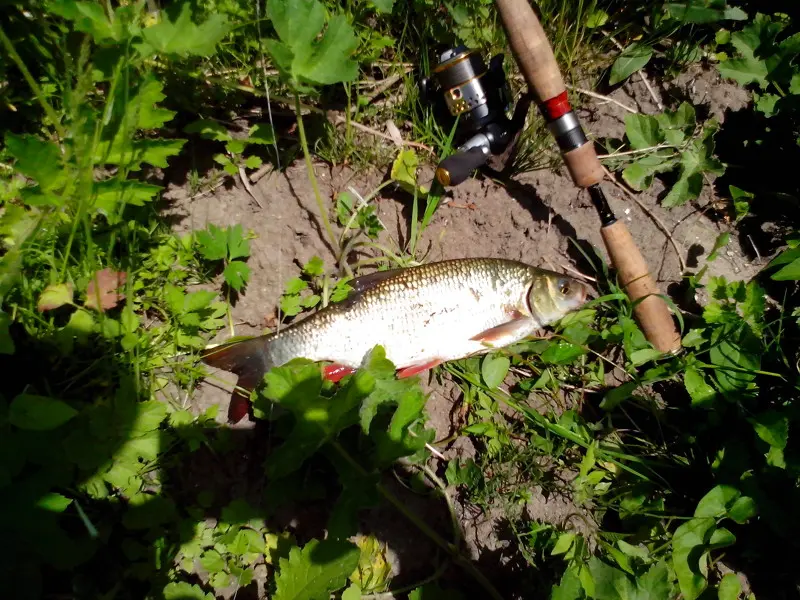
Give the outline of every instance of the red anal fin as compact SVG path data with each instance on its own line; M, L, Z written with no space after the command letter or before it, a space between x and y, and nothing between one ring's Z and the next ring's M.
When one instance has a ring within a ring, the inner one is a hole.
M398 370L397 373L397 377L401 379L410 377L435 367L443 363L444 361L440 359L434 359L425 363L423 363L409 366Z
M530 324L526 318L518 318L486 330L470 338L473 341L477 341L489 345L503 345L506 341L518 337L520 330L528 328Z
M250 413L251 406L248 398L246 398L241 395L234 393L231 397L228 409L228 421L231 425L237 423Z
M338 383L343 378L356 372L356 369L344 365L336 364L329 365L326 365L323 369L323 374L324 378L334 383Z

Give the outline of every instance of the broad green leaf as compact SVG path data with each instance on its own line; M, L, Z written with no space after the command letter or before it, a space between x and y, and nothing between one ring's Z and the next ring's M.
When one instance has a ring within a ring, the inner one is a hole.
M757 507L754 500L750 497L746 496L742 496L737 499L730 508L727 516L739 524L744 524L751 518L757 514Z
M708 543L708 548L712 549L728 547L734 544L736 540L736 536L726 528L722 527L714 529Z
M707 587L707 555L704 551L707 533L714 527L714 519L710 518L699 519L695 517L677 528L673 537L673 567L677 576L680 589L686 600L696 600Z
M250 130L248 136L248 143L253 144L259 144L266 145L273 144L275 141L274 129L268 124L262 123L258 123L253 125Z
M163 188L159 186L133 180L120 181L115 178L94 184L94 208L103 215L113 224L119 222L121 210L125 205L141 206L153 199Z
M713 247L706 260L709 262L713 262L717 258L719 251L723 248L729 243L730 239L730 232L723 232L717 236Z
M663 199L662 204L665 207L673 207L682 205L689 201L697 198L702 190L703 182L702 174L697 172L690 172L684 167L678 180Z
M217 550L209 549L202 554L200 558L200 563L206 571L212 574L222 572L225 568L226 564L224 559Z
M482 361L481 372L484 382L489 388L497 388L502 384L508 372L510 365L510 360L507 356L487 354Z
M11 317L6 313L5 313L0 310L0 354L12 355L15 351L15 346L10 334Z
M199 246L199 250L202 256L208 260L220 260L226 258L228 254L228 235L227 231L220 228L213 224L209 224L207 229L195 232L195 236Z
M36 501L36 506L46 511L60 513L64 511L73 501L73 500L57 493L47 493Z
M297 294L304 290L308 288L308 283L300 278L291 278L286 284L284 294L290 295Z
M741 592L741 584L738 577L735 573L727 573L722 579L718 587L718 600L737 600Z
M638 589L637 600L670 600L674 597L672 594L672 586L670 583L670 574L666 562L662 560L651 566L649 570L637 580L637 587Z
M164 600L214 600L214 595L210 593L205 593L199 586L184 582L171 582L165 586L163 592Z
M594 9L588 16L585 24L587 28L591 29L595 29L604 25L608 21L609 17L608 13L601 9Z
M701 518L705 517L720 518L726 515L728 510L741 495L737 489L728 485L717 485L708 492L699 502L693 516Z
M236 225L228 228L227 233L227 240L228 258L231 260L248 257L250 256L250 241L244 238L243 229L241 224Z
M14 166L15 170L36 181L40 189L46 192L51 190L62 184L66 173L61 166L62 159L60 150L57 145L51 142L43 141L32 135L18 135L8 132L5 136L6 149L16 160Z
M324 275L324 262L320 257L315 255L303 266L303 272L310 277L319 277Z
M89 34L96 42L100 43L104 41L119 40L122 32L121 27L114 27L107 17L102 5L98 3L69 0L55 0L47 3L47 10L68 20L72 21L76 30Z
M226 142L232 139L231 135L223 125L216 121L204 119L198 119L185 127L183 131L186 133L197 133L206 139Z
M578 358L586 353L585 349L579 346L563 341L550 344L547 348L541 355L542 360L546 363L551 364L570 364Z
M56 309L67 304L69 304L73 301L74 287L71 283L64 283L62 284L53 284L46 287L42 292L37 303L37 311L42 312Z
M361 600L362 596L362 590L355 584L351 583L346 590L342 593L341 600Z
M715 389L707 383L701 373L696 369L691 367L686 369L684 376L684 385L692 400L692 406L699 407L708 407L712 405L717 393Z
M641 158L627 166L622 173L623 178L632 188L642 191L648 188L652 183L655 174L672 170L677 163L677 159L669 156L663 156L659 153L668 151L661 150L651 155Z
M800 258L796 258L793 262L788 263L776 272L771 275L771 279L778 281L800 280Z
M240 293L249 280L250 274L250 269L246 263L236 260L231 262L224 268L223 276L227 284L232 288Z
M730 332L728 328L717 329L712 335L712 345L709 351L710 362L717 367L714 372L715 378L722 392L731 393L744 389L753 381L756 375L754 371L760 369L761 344L759 339L755 337L749 327L744 326Z
M757 435L766 443L775 448L785 449L788 439L789 422L787 417L773 410L768 410L750 419L749 420L753 426Z
M9 423L23 430L38 431L46 431L54 429L62 425L76 416L78 412L68 404L61 400L49 397L30 394L20 394L13 399L9 407L8 416Z
M209 56L214 53L216 46L231 29L225 15L212 13L206 21L200 24L196 24L193 13L193 4L187 1L176 4L171 4L166 9L162 9L162 21L142 30L143 43L139 45L139 52L145 56L154 53L182 56Z
M583 587L575 568L571 566L564 571L561 577L559 584L553 587L550 596L550 600L578 600L584 598Z
M572 546L575 539L575 534L570 532L565 532L560 535L556 543L551 551L551 555L555 556L556 555L565 554Z
M733 33L731 37L731 42L738 52L739 57L723 61L718 66L721 76L736 80L741 86L756 83L764 90L768 85L768 78L770 74L770 65L767 60L761 56L763 49L774 47L775 39L784 25L770 21L770 17L759 13L751 23L740 31ZM774 56L772 61L774 69L775 63Z
M350 574L355 570L359 562L360 550L351 542L326 540L321 542L317 540L312 540L302 548L294 548L290 551L288 559L283 558L279 559L279 567L275 580L276 589L273 600L327 600L331 593L344 587Z
M633 393L639 386L638 382L633 381L624 383L606 393L600 405L601 408L607 411L612 410L622 402L631 397Z
M652 56L654 50L650 46L639 44L634 42L623 51L617 58L612 66L610 75L609 84L614 85L626 79L635 72L641 69L648 63Z
M257 168L262 165L262 160L259 156L255 155L251 155L245 158L244 166L249 169Z
M344 15L336 14L326 21L325 7L317 0L271 0L267 5L267 13L281 41L268 40L267 47L281 70L289 75L296 84L307 82L325 85L353 80L357 76L358 66L351 58L358 45L358 39Z
M625 125L626 135L632 148L637 149L644 149L656 146L665 140L658 121L655 116L639 114L625 114Z

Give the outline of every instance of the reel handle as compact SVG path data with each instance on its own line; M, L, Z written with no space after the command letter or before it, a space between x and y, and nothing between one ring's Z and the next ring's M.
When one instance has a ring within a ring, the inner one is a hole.
M487 162L490 157L490 153L487 147L477 146L464 151L459 151L443 160L438 166L436 172L436 177L440 184L445 187L458 185L467 179L473 171Z

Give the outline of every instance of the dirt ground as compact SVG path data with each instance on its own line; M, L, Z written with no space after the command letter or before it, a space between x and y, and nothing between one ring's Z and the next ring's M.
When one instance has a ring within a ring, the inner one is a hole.
M507 187L478 176L451 190L423 236L420 255L429 250L427 260L482 256L518 259L534 265L564 271L582 268L580 256L568 239L590 243L605 257L597 215L585 192L579 192L566 174L543 170L520 175ZM334 259L317 216L317 208L303 161L298 160L282 174L272 173L259 180L253 190L263 206L262 210L238 181L191 199L186 185L171 185L165 195L167 211L177 222L175 229L181 233L213 223L222 226L241 224L255 233L250 261L251 282L233 310L237 336L258 333L268 325L286 281L300 273L300 265L316 255L332 266ZM729 230L724 222L709 217L703 209L714 200L714 186L706 185L700 201L667 211L658 202L666 187L658 180L649 191L638 196L647 213L608 181L602 185L616 215L625 221L663 290L675 295L682 278L677 252L655 221L660 220L669 231L689 268L696 270L698 257L702 262L721 232ZM750 101L745 92L720 80L716 72L695 70L666 85L653 82L665 105L672 106L686 98L723 122L727 111L737 111ZM411 528L392 508L383 508L364 518L376 528L399 528L380 537L389 541L395 573L425 572L434 551L420 535L398 543ZM484 555L502 564L506 542L498 532L498 514L476 514L469 506L457 506L469 554L478 562ZM331 206L335 195L351 186L364 196L388 176L388 172L357 173L318 162L315 167L323 199ZM586 97L579 115L586 130L594 137L623 137L625 110L618 105ZM411 196L392 192L377 199L378 215L386 228L381 241L391 247L407 241ZM710 272L734 279L750 278L768 259L751 260L752 249L742 248L734 235L729 245L710 267ZM440 439L449 435L454 403L458 401L458 389L432 386L427 411ZM529 516L559 525L577 509L563 498L546 498L537 489L527 509ZM644 113L659 112L653 99L640 79L636 76L609 95L613 98ZM203 383L192 400L198 412L213 403L221 404L220 416L225 414L229 391L216 384ZM475 453L468 440L460 440L444 454L447 458ZM446 531L448 518L438 508L425 514ZM427 169L421 183L431 179L433 170Z

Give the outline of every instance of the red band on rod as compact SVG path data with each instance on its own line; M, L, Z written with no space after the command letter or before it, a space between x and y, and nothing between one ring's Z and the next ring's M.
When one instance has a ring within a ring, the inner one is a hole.
M549 99L540 105L540 109L544 117L548 122L556 119L571 111L571 109L566 90L559 95Z

